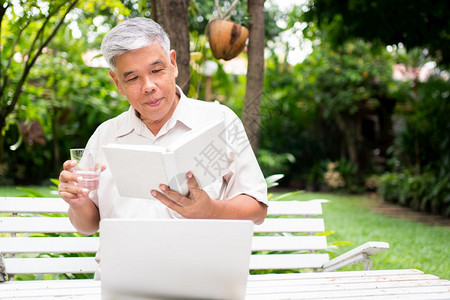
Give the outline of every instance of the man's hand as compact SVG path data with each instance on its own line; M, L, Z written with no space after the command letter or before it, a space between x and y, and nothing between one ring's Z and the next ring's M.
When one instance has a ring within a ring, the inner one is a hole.
M243 193L226 200L212 200L207 193L200 188L192 172L188 172L186 176L188 180L189 196L184 196L172 190L167 185L159 185L162 193L155 190L151 191L152 195L168 207L177 212L181 215L186 218L221 219L242 219L251 220L256 224L261 224L265 219L267 212L267 206L254 198Z
M60 173L58 189L60 197L70 205L68 213L70 220L76 229L83 235L89 235L94 233L99 230L100 215L97 206L93 203L89 197L90 191L86 188L79 187L74 185L75 182L79 183L83 180L80 176L72 172L72 170L76 165L76 161L72 160L68 160L63 165L64 170ZM102 172L107 168L102 165Z
M152 195L168 207L182 215L183 217L190 218L197 218L210 219L215 218L216 201L210 198L208 194L200 188L192 172L188 172L186 175L189 189L189 195L185 196L172 190L166 185L160 185L161 192L152 189Z
M74 182L81 183L82 177L72 172L72 170L76 165L76 160L67 160L63 165L64 170L60 173L59 180L58 191L61 198L65 201L72 207L80 207L84 205L86 201L90 201L88 196L90 191L86 188L83 188L79 186L74 186Z

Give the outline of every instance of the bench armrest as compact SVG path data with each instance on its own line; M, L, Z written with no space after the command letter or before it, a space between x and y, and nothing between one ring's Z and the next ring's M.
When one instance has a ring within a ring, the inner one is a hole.
M349 265L363 262L365 265L364 270L370 270L372 266L372 262L369 256L383 251L389 248L389 244L385 242L372 242L367 242L349 251L344 253L337 257L324 264L322 271L334 271L342 267Z

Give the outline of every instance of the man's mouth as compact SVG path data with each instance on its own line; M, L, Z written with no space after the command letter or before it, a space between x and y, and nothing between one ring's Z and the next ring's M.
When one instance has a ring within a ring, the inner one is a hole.
M162 100L162 98L158 98L160 99L151 100L146 102L145 104L151 106L151 107L155 107L159 105Z

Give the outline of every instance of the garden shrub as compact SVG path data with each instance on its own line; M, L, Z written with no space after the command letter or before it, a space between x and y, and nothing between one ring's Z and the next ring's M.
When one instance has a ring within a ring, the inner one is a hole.
M400 204L404 206L408 206L416 210L433 213L439 213L448 217L450 216L450 174L440 178L431 172L418 175L413 174L409 171L405 171L400 173L386 173L380 176L380 180L379 193L385 201Z
M408 109L396 118L404 125L400 131L396 133L397 136L391 149L392 155L390 163L393 170L381 176L379 190L384 200L405 205L417 210L441 214L450 217L450 135L450 123L448 119L450 112L449 92L450 88L450 80L437 74L429 78L426 82L418 83L416 97L406 102L404 106Z

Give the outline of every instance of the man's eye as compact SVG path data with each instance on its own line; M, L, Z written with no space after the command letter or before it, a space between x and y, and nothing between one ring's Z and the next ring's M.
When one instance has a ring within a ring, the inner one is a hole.
M155 69L157 70L153 70L152 73L157 73L163 70L164 69Z
M137 80L138 77L136 76L131 78L130 78L125 81L127 82L131 82Z

